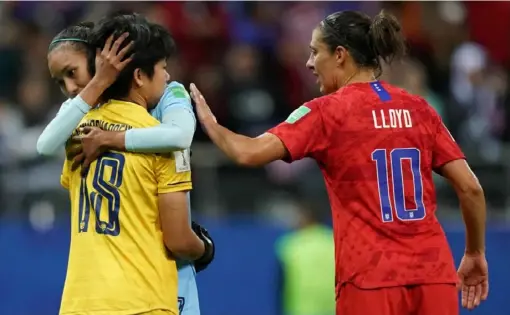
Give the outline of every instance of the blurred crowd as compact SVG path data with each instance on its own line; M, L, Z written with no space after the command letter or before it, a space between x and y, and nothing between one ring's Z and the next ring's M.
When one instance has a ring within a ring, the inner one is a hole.
M0 166L0 198L8 215L20 214L15 209L39 209L37 213L49 213L52 206L65 203L66 197L58 187L62 156L51 159L38 157L35 148L37 137L65 99L49 76L46 61L47 47L53 36L68 25L86 20L96 21L110 10L128 9L139 12L170 29L178 45L179 53L168 65L172 79L186 84L194 81L205 95L218 119L234 131L254 136L283 120L295 108L318 94L315 79L304 66L310 52L308 47L312 29L327 15L339 10L360 10L372 15L384 8L398 17L409 43L409 54L406 59L384 69L383 79L424 97L440 114L470 159L486 190L493 208L505 209L507 190L506 143L510 137L510 112L507 108L509 87L508 74L510 63L510 2L221 2L0 2L0 9ZM209 144L206 136L197 128L193 157L196 193L193 198L195 207L210 214L257 211L277 219L292 211L297 196L311 200L326 214L329 210L321 176L314 164L306 160L292 165L274 163L261 170L240 169L226 162ZM447 191L439 196L444 204L448 204L450 195Z

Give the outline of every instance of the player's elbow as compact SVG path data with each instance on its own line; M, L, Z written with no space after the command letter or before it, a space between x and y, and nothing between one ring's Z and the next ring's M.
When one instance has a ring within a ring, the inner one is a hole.
M459 199L463 199L467 198L470 199L484 196L484 192L482 187L476 177L473 177L468 180L458 183L455 188L457 194L459 198Z
M190 236L181 235L181 237L166 237L164 240L165 245L167 248L175 257L186 260L195 260L201 257L204 251L204 246L202 242L191 232Z
M256 167L260 165L258 162L256 155L248 151L242 151L237 154L237 157L235 161L238 165L240 165L246 167Z
M246 167L259 167L265 165L268 161L264 161L263 154L260 150L260 148L254 140L255 139L250 139L250 141L247 145L239 147L235 155L235 162L239 165Z
M475 174L474 174L465 160L455 160L444 165L441 169L441 173L452 185L456 193L461 200L470 199L472 198L483 197L484 193L482 188Z
M469 203L477 201L484 199L484 191L477 178L472 172L469 176L464 176L450 180L452 184L458 198L461 203Z
M44 156L50 156L54 155L56 150L55 147L52 146L50 142L46 140L43 136L40 136L37 141L36 148L38 154Z
M166 139L166 144L167 148L171 148L172 151L177 150L184 150L190 148L193 138L195 129L193 124L184 120L180 122L164 123L160 126L163 138Z
M274 158L270 156L265 155L264 152L244 152L239 154L236 160L235 160L237 164L242 166L245 167L254 168L261 167L268 164L269 163L278 159L279 158Z
M256 138L248 138L244 137L240 139L235 148L234 160L240 165L247 167L258 167L263 166L271 162L284 158L287 153L287 150L279 138L269 133L266 133Z
M184 130L181 130L177 138L178 140L175 144L175 148L182 150L184 150L190 148L192 143L193 137L193 133L190 134L190 133Z

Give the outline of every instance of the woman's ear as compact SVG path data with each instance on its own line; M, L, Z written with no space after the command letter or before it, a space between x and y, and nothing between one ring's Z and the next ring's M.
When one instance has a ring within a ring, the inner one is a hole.
M137 88L141 88L144 84L143 77L144 74L142 72L140 68L136 68L133 73L133 79L135 84Z
M348 52L346 48L342 46L337 46L337 47L334 52L337 64L338 65L340 65L344 63L347 57Z

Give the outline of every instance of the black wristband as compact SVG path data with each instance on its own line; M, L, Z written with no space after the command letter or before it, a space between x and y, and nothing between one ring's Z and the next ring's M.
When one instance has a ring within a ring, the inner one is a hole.
M196 262L203 263L205 262L210 263L212 260L214 256L214 245L210 239L206 237L201 237L202 240L204 244L204 253L200 258L196 260Z
M204 245L204 252L202 256L198 259L194 261L195 269L197 273L207 268L210 263L214 260L215 252L215 247L214 242L210 236L207 230L195 222L192 222L192 228L198 237L203 241Z

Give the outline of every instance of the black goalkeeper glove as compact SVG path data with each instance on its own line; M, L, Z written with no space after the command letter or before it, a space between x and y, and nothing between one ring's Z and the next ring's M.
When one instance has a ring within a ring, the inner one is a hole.
M207 268L210 263L214 260L215 252L215 247L214 242L205 228L201 226L197 222L192 221L192 228L196 235L204 242L205 250L203 256L193 262L197 273Z

